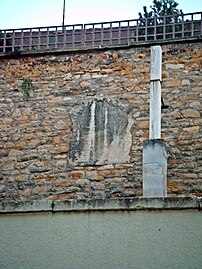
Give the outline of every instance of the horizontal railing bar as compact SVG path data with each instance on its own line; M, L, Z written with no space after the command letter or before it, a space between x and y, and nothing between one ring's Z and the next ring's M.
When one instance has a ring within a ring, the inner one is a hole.
M83 24L71 24L73 25L68 25L60 26L62 25L50 26L34 27L23 28L19 28L13 29L14 28L8 29L0 29L2 31L7 31L5 32L10 31L18 31L27 30L40 29L55 28L60 28L78 26L83 26Z
M140 19L140 18L136 19L125 20L117 21L111 21L103 22L89 23L83 24L86 25L94 25L101 24L112 23L127 22L138 21L145 20L145 18ZM201 14L201 10L200 12L188 13L181 14L177 15L169 15L158 17L157 18L157 19L161 19L167 17L165 18L180 17L190 15L192 15ZM151 19L151 20L155 18L149 18L147 19Z

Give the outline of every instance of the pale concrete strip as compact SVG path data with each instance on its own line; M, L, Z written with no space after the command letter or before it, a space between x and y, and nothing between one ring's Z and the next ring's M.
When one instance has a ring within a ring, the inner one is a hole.
M181 210L192 209L201 210L202 206L202 197L169 197L167 198L147 198L107 199L102 199L83 201L74 200L64 201L57 201L45 200L29 202L24 203L20 204L14 204L12 205L7 203L0 205L0 214L19 213L27 213L50 212L54 213L59 212L82 212L105 211L125 211L148 210Z

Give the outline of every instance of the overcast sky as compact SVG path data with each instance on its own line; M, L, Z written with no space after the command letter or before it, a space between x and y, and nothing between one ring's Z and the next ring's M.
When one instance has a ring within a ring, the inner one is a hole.
M0 29L5 29L41 26L62 25L63 1L65 0L0 0L1 13L0 20ZM142 12L142 7L145 5L149 7L153 1L151 0L66 0L65 24L71 24L95 22L110 21L117 20L134 19L138 18L138 12ZM184 13L202 11L202 0L178 0L179 5L179 9L182 9Z

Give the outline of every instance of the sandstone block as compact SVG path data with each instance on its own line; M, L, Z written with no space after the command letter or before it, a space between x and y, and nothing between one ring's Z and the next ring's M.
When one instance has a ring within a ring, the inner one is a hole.
M96 181L90 183L90 185L91 189L94 190L104 190L105 186L104 182L94 182Z
M79 179L84 178L84 171L72 171L71 174L71 178L74 179Z
M54 97L50 99L49 102L50 103L58 103L63 101L63 98L59 97Z
M92 84L91 83L86 81L82 81L80 85L81 85L82 88L88 87Z
M15 144L11 142L7 142L9 143L5 143L4 146L5 149L14 148L15 146Z
M197 94L191 93L186 93L182 95L179 97L180 100L185 101L193 100L197 100L198 96L197 98ZM192 101L191 103L193 103Z
M148 129L149 127L149 121L140 121L142 122L138 123L138 128L143 129Z
M36 162L32 162L29 166L30 167L28 167L31 173L39 173L46 172L51 170L52 164L51 162L39 161L34 161Z
M72 98L70 97L64 97L63 100L67 102L73 101L72 100Z
M182 80L181 85L184 86L189 86L190 84L190 80L186 79L184 80Z
M9 156L18 156L23 155L23 152L18 150L12 149L11 150L9 154Z
M56 154L60 154L67 153L68 152L68 148L63 146L64 147L57 146L59 147L55 147L52 151L51 149L51 153Z
M76 179L75 185L78 186L82 187L86 185L89 185L89 180L85 179L78 179L77 181Z
M83 80L87 80L91 79L91 75L88 73L87 73L83 75L82 78Z
M103 181L104 180L104 176L99 176L101 175L94 177L90 178L92 182L93 181Z
M99 72L101 72L101 74L112 74L113 73L113 69L103 69Z
M129 188L125 189L123 194L125 198L126 197L132 197L136 196L135 190L133 189L127 189Z
M124 176L128 174L128 170L126 169L115 169L111 171L112 176L113 175L120 176Z
M198 126L202 125L202 119L193 119L191 123L191 125L200 125Z
M67 160L59 160L55 161L55 166L60 168L64 167L64 169L67 165Z
M60 120L54 124L54 128L58 129L59 130L63 130L68 129L69 126L68 126L67 122L63 121L64 120Z
M1 193L5 192L6 188L6 185L0 185L0 193Z
M97 176L97 171L86 171L86 177L92 179L96 178Z
M126 178L118 177L112 177L114 178L109 178L105 180L105 183L108 184L119 183L123 183L125 179Z
M179 87L180 85L180 81L175 79L171 80L168 80L164 82L163 81L163 86L166 87Z
M182 115L186 118L200 118L200 114L197 110L191 109L187 109L182 111Z
M198 178L197 174L193 173L184 173L183 175L182 173L182 178L189 179L197 179Z
M202 107L201 103L199 102L201 101L192 101L189 103L189 107L196 109L200 109L200 107Z
M163 79L169 77L169 72L165 71L162 72L162 77Z
M19 175L15 175L15 181L18 182L27 182L29 178L29 174L24 174L26 175L21 174Z
M121 164L115 164L115 168L118 169L131 168L133 168L134 164L132 163L125 163Z
M193 127L189 127L182 129L186 132L191 133L198 133L199 131L199 126L191 126Z
M54 155L53 158L56 159L67 159L67 154L60 154L58 155Z
M111 175L111 171L109 170L102 170L98 172L99 176L101 176L105 177Z
M100 170L109 170L114 169L114 166L111 164L107 164L109 165L102 165L100 168L99 166L97 170L99 171Z
M54 140L54 144L60 144L61 140L62 139L58 136L59 137L54 137L53 142Z
M184 68L184 64L166 64L165 68L166 66L166 69L170 69L174 70L183 69Z
M3 120L3 124L8 125L12 123L13 121L13 119L11 118L4 118Z

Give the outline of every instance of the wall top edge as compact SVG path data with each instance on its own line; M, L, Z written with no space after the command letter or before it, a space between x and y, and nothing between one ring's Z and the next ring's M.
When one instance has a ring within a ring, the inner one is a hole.
M150 47L154 45L165 45L183 43L187 43L200 42L202 39L201 35L197 37L187 38L186 39L172 40L151 41L138 42L134 44L130 45L120 45L101 47L95 46L80 48L69 49L65 48L64 49L44 50L25 51L17 52L19 53L11 52L0 53L0 58L17 58L30 56L35 57L43 55L54 55L66 53L81 53L97 51L116 50L133 48L142 47Z
M108 199L86 200L88 201L80 200L56 201L46 200L42 200L15 204L5 203L0 204L0 214L25 213L31 213L48 212L52 213L63 212L82 212L105 211L126 211L149 210L184 210L189 209L202 210L202 197L168 197L166 198L130 198L112 199Z

